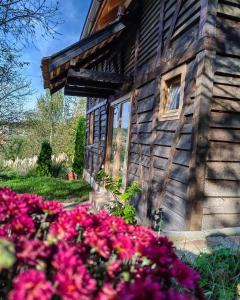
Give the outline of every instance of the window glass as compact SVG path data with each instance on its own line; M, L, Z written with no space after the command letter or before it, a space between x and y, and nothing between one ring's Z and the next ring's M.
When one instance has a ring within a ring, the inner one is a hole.
M165 74L161 77L160 94L160 105L159 109L160 113L159 121L167 121L179 119L183 105L184 98L185 80L187 69L187 65L183 65L178 67Z
M130 112L131 106L130 102L124 102L114 107L113 116L113 121L112 136L111 147L110 166L109 170L112 177L118 177L118 176L122 177L124 183L126 179L127 156L128 150L128 140L129 126Z
M179 76L178 78L170 82L169 81L168 90L168 99L167 104L166 111L169 111L179 109L180 103L181 82L181 77Z
M118 132L119 124L120 108L121 108L120 106L116 106L113 111L113 118L112 135L111 153L110 160L110 175L113 176L114 176L115 170L115 166L114 164L115 158L117 154L117 144Z
M123 179L123 182L125 182L126 176L127 163L128 143L129 122L130 114L130 108L131 110L130 102L125 102L122 106L121 134L120 155L120 175Z

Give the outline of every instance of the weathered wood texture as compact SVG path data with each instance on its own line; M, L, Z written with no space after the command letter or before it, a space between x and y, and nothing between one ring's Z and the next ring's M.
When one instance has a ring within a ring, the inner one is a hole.
M155 57L157 53L158 43L158 27L160 15L160 11L161 0L143 0L142 10L142 14L140 23L140 27L139 32L140 30L139 44L138 65L139 67L145 64L150 60Z
M146 218L152 218L156 210L163 208L165 219L165 225L167 229L177 230L201 227L204 228L240 225L239 219L240 177L240 40L240 4L238 0L219 0L217 13L210 10L208 5L217 2L205 0L155 0L143 0L139 26L137 33L132 35L114 54L104 58L95 69L99 71L132 74L136 80L131 91L135 95L131 114L131 137L129 146L128 183L136 180L140 182L144 191L142 198L134 200L141 220L146 225ZM159 122L157 115L161 98L159 87L161 76L183 64L187 65L186 85L184 99L184 106L181 116L178 120ZM94 144L86 149L85 167L94 175L104 155L107 132L107 112L104 105L95 110ZM191 182L193 176L201 181L201 199L195 208L195 215L192 219L192 199L196 185ZM101 99L88 99L88 110L101 103ZM198 59L205 55L205 60L201 67L202 71L196 76ZM195 80L199 82L198 90L195 87ZM179 3L181 4L177 15L176 8ZM210 61L212 70L207 69ZM201 146L205 146L203 156ZM204 113L209 120L205 122ZM217 52L216 58L211 54ZM206 77L215 73L210 79Z
M206 197L204 205L202 226L204 229L221 227L240 226L240 204L239 200L240 192L240 119L240 46L239 42L240 34L240 2L232 0L230 1L220 1L218 8L217 30L216 37L217 54L216 61L213 95L211 111L210 128L208 136L209 140L209 150L207 160L206 170L205 193Z

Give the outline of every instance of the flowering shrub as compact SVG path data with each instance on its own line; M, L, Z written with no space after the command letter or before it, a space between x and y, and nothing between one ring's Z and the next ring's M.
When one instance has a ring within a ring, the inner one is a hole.
M120 218L109 216L106 212L102 211L96 214L91 213L88 206L79 206L70 211L64 211L62 204L56 201L43 201L39 196L26 194L18 195L8 188L0 189L0 239L6 240L15 246L15 258L10 266L0 265L0 299L19 300L51 300L55 299L70 300L142 300L146 299L159 300L183 300L204 299L198 284L199 275L189 267L179 260L174 251L172 243L165 237L161 237L149 229L139 226L129 225Z

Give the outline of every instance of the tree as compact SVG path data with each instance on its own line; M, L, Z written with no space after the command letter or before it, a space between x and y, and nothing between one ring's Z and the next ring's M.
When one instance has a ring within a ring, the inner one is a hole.
M33 41L36 35L35 33L45 35L52 36L56 33L55 28L59 24L58 11L59 5L59 1L55 1L55 3L45 0L0 0L0 28L1 36L4 36L7 41L11 43L15 40L15 42L23 44L25 42Z
M52 153L52 149L49 143L49 142L46 141L42 143L40 154L39 154L37 162L37 174L43 176L48 176L51 174L52 160L51 161Z
M42 124L42 126L46 125L46 129L49 134L49 141L52 146L54 136L56 131L56 127L58 123L62 122L64 118L64 98L62 93L61 92L57 92L54 96L51 96L49 91L47 91L45 95L40 97L37 104L38 108L38 116L39 120ZM39 127L39 122L38 125Z
M81 116L79 119L77 127L75 143L75 151L73 165L73 170L80 176L82 176L83 172L84 164L84 149L85 145L86 125L86 121L85 117Z
M78 119L80 115L85 115L86 107L86 100L82 98L70 97L64 97L62 92L58 92L51 96L48 91L39 98L36 107L33 111L29 111L25 113L24 132L29 142L24 144L26 156L31 156L36 154L41 144L44 140L50 141L54 154L65 153L67 154L71 161L74 155L74 143L76 135L76 130Z
M30 82L25 79L22 73L25 68L26 64L20 61L20 59L18 55L12 52L10 48L0 40L0 126L1 128L14 122L18 122L21 120L23 111L23 105L26 101L28 96L33 94L33 90Z
M4 159L11 160L9 159L14 160L22 157L22 151L24 143L24 139L25 138L14 135L9 140L9 141L2 145L1 146L1 151Z
M21 51L24 46L29 43L34 43L35 37L40 34L43 36L52 36L56 33L55 28L59 22L58 13L59 4L57 0L54 6L51 1L43 0L0 0L0 116L1 122L0 126L4 123L10 123L13 121L19 120L22 116L23 103L26 102L27 97L33 93L31 86L29 81L25 79L24 72L24 67L28 64L22 60L21 55Z

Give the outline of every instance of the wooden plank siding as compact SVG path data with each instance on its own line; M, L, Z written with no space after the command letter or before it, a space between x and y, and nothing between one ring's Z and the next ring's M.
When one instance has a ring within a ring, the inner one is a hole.
M108 58L104 59L96 68L100 71L115 72L133 76L133 85L117 92L116 96L110 97L109 102L130 92L133 97L132 104L127 176L128 182L139 181L143 190L140 198L133 199L139 218L144 225L152 226L155 213L163 209L165 230L195 230L240 225L240 52L240 4L238 0L142 0L140 19L137 31ZM182 112L179 119L159 121L159 109L162 95L160 89L162 76L180 66L186 66L187 70ZM95 109L94 144L85 148L85 167L93 176L98 171L99 165L104 159L108 127L107 104ZM88 110L101 103L107 99L88 99ZM87 133L89 122L87 115Z
M206 168L205 193L206 197L204 205L202 229L236 226L240 226L240 202L239 198L240 192L240 111L240 46L239 42L240 36L240 5L239 1L232 1L220 1L218 8L217 28L216 37L216 45L218 54L216 58L213 96L211 110L210 128L208 133L209 143L209 149Z

